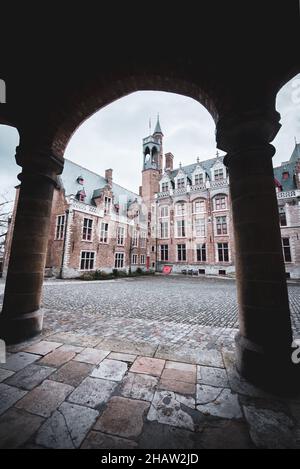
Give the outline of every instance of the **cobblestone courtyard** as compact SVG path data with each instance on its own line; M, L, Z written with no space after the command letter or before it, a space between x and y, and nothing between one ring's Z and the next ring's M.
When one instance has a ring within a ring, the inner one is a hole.
M25 343L8 347L7 362L0 364L0 448L103 448L107 449L146 448L300 448L300 398L286 399L270 395L243 380L238 374L235 367L234 340L237 325L235 291L235 282L230 280L175 277L156 277L91 283L50 281L45 283L43 300L45 315L43 334ZM289 285L293 325L299 324L299 285ZM0 286L0 296L4 286L3 282Z

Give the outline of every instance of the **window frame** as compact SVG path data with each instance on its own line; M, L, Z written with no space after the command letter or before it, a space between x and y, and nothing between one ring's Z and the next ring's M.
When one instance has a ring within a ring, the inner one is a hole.
M96 258L96 251L90 250L82 250L81 249L80 254L79 271L86 272L90 272L95 270ZM93 262L93 267L91 268L82 268L82 262ZM88 258L83 259L83 254L93 254L93 258L88 259Z
M195 251L196 257L196 262L206 263L207 261L207 254L206 243L198 243L197 242ZM198 256L198 254L199 252L200 256ZM201 258L199 259L198 257L199 257Z
M118 252L115 252L114 261L114 268L117 269L122 269L124 268L126 264L125 263L126 258L125 257L125 252L120 251L116 251ZM117 263L121 261L122 259L122 266L118 266ZM121 256L123 257L118 257Z
M217 249L218 263L226 263L230 262L230 258L229 243L223 242L225 243L217 243ZM222 254L222 259L220 259L220 251ZM224 258L227 257L227 260ZM226 244L226 248L225 246Z
M56 219L55 234L55 240L60 241L64 239L66 226L65 227L66 221L66 215L64 214L62 215L57 215ZM61 220L63 220L62 224L58 222Z
M93 240L93 230L94 220L91 218L85 217L83 218L82 237L82 241L87 242L92 242ZM85 226L85 221L89 222L88 223L88 226ZM91 222L91 224L89 227L89 223ZM89 237L90 234L90 239Z
M184 243L179 243L181 244L177 244L176 250L177 262L186 262L187 260L187 255L186 244ZM181 259L178 258L181 257ZM180 257L179 255L180 252ZM183 257L185 258L182 258Z
M104 221L101 221L100 230L100 236L99 240L100 244L108 244L109 238L109 223ZM103 225L106 225L107 227L107 229L105 230L103 230ZM107 235L103 236L103 233Z
M284 262L289 264L293 262L291 246L290 239L290 237L283 237L281 238L282 242L282 246ZM287 240L288 242L288 244L286 245L284 244L284 240ZM288 257L287 255L286 249L288 251ZM289 259L290 260L287 260L287 256Z

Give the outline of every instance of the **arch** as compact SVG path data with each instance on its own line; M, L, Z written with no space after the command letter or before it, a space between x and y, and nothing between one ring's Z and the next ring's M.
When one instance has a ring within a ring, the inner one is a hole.
M49 126L53 133L51 137L54 152L59 156L63 156L68 143L75 131L91 116L104 107L119 99L137 91L160 91L174 93L189 97L194 99L205 107L215 121L218 119L218 114L215 101L208 93L207 86L199 83L199 77L194 79L186 73L186 77L181 70L176 71L172 69L172 74L170 77L170 67L165 65L161 67L161 73L153 74L152 70L146 70L144 65L142 71L128 72L125 67L113 76L108 78L104 72L101 76L93 76L92 79L87 79L84 85L82 83L75 85L72 90L67 93L64 102L60 101L60 108L51 110Z

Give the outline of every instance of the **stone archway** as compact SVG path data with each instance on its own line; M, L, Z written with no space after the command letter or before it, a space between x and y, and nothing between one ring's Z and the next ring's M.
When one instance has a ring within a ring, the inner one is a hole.
M181 60L157 63L155 75L148 64L142 60L134 62L121 60L117 62L103 62L100 70L88 69L84 77L76 76L71 79L67 71L62 83L56 81L51 92L45 94L44 107L38 101L43 94L41 89L37 92L34 119L27 122L25 114L20 114L18 125L21 138L16 157L18 164L22 167L20 196L1 321L2 336L10 342L20 341L39 333L42 328L42 311L39 310L53 190L56 183L56 176L63 170L63 156L67 143L80 124L92 114L113 101L134 91L147 89L174 92L192 97L203 104L213 117L216 123L217 147L227 152L226 162L230 178L237 260L237 275L240 322L240 333L237 339L238 367L242 374L258 384L279 389L278 374L283 376L282 380L288 388L296 373L290 359L292 336L287 292L279 229L277 204L273 180L272 157L275 149L270 144L280 128L280 116L275 109L276 94L282 81L290 72L280 73L277 69L272 81L267 68L263 70L259 79L251 72L248 78L249 89L245 93L244 84L239 82L240 76L230 72L222 82L215 74L215 67L211 67L201 73L196 59L192 62ZM266 216L262 217L256 209L258 203L266 205ZM268 237L259 235L268 232Z

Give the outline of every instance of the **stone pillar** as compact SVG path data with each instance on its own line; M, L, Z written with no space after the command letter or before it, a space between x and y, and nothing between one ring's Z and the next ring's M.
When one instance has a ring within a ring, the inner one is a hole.
M225 163L229 170L230 188L236 252L236 272L239 312L239 320L240 330L236 338L237 354L237 367L241 374L252 382L276 392L293 391L294 379L299 370L299 366L293 365L291 360L292 348L292 334L288 296L281 240L277 199L275 189L272 159L276 149L270 144L280 128L279 120L281 116L275 111L256 111L220 119L217 128L217 143L219 148L227 152Z
M42 330L43 314L40 309L40 304L50 224L50 219L54 186L57 184L57 174L61 174L63 167L63 162L46 150L26 149L21 146L17 147L16 160L18 165L22 166L22 172L18 177L21 182L18 205L17 209L5 290L2 313L0 317L0 335L8 343L16 343L37 335Z

